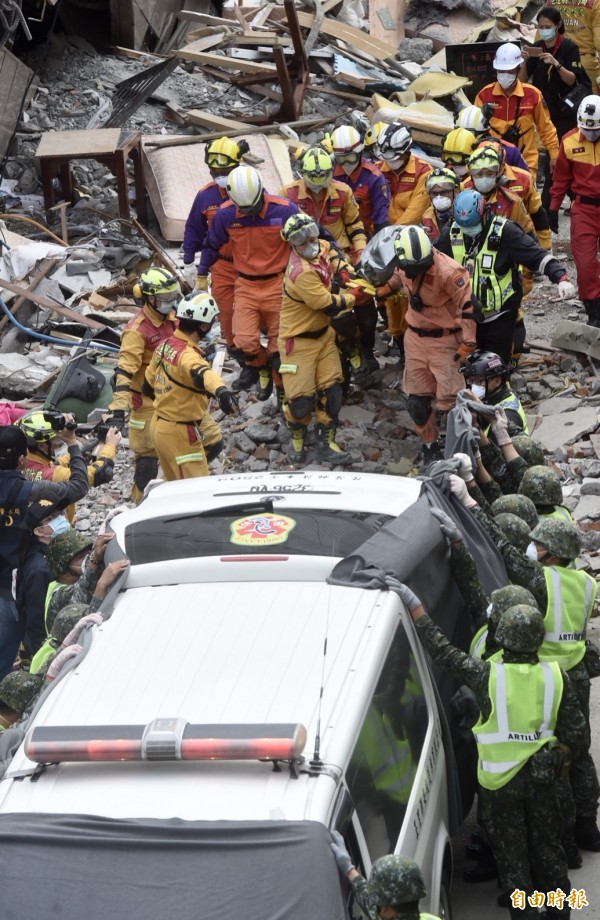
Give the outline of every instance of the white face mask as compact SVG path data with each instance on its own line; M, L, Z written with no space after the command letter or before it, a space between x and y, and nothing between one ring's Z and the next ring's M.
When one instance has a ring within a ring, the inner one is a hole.
M311 260L315 259L318 256L320 248L318 239L315 241L310 241L297 248L298 253L304 258Z
M213 179L216 185L223 189L227 189L228 176L218 176Z
M497 72L497 81L503 89L507 89L514 85L517 79L517 75L509 72L499 71L501 72Z
M484 399L486 395L486 387L482 385L472 383L469 388L473 395L479 399Z
M482 194L486 194L490 192L496 185L497 177L474 177L473 182L476 189Z
M593 143L600 139L600 128L596 129L584 128L580 128L581 132L587 140Z
M436 211L443 212L447 211L451 208L452 204L452 198L447 196L441 195L437 195L432 198L432 203Z
M482 228L482 224L478 223L477 225L469 227L463 227L461 228L463 235L471 237L477 237L481 232Z
M457 177L461 178L465 177L468 173L468 168L466 165L454 164L450 164L452 169L457 176Z
M408 157L401 157L390 160L385 160L390 169L394 171L399 171L404 168L408 161Z
M537 549L535 543L530 542L526 549L525 554L527 558L534 561L538 561L538 556Z

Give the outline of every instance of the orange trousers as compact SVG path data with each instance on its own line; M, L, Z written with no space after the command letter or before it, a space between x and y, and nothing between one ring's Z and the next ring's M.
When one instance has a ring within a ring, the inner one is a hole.
M235 284L233 323L233 336L235 346L251 357L245 360L246 365L259 368L267 366L268 357L279 351L277 342L283 291L283 274L278 274L272 278L254 280L238 277ZM261 343L261 330L265 330L268 340L267 349Z
M222 334L228 346L233 346L233 333L234 289L237 276L233 263L220 258L215 261L211 269L211 293L217 304L219 311L219 318Z
M460 362L453 360L460 344L456 334L439 337L421 337L409 329L405 336L405 365L403 381L403 389L407 395L423 396L435 399L439 410L448 411L454 407L458 391L464 387L464 381L458 370ZM437 426L435 420L435 414L432 410L428 419L422 426L415 423L416 432L425 443L431 443L437 440Z

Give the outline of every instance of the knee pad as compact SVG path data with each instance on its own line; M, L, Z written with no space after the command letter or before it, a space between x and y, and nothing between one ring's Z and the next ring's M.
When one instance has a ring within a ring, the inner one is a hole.
M278 352L273 352L269 357L267 363L268 367L275 371L279 371L280 366L281 362L280 353Z
M332 418L337 419L339 413L342 406L343 394L342 386L338 383L334 383L329 389L318 392L319 403L325 412Z
M153 457L138 457L135 462L134 473L134 483L141 493L151 480L156 478L158 474L158 459Z
M222 438L212 444L204 446L205 453L207 462L210 462L218 457L218 455L222 452L224 445Z
M314 403L314 395L309 396L302 396L296 397L290 400L288 405L288 409L293 418L299 421L303 419L313 411Z
M407 400L408 406L408 411L413 421L418 425L425 425L431 413L431 398L426 396L416 395L409 395Z

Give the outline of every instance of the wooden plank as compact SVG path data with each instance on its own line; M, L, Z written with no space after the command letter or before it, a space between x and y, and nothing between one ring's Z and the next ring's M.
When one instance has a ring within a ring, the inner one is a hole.
M369 0L369 32L372 37L379 39L397 47L404 37L404 17L405 5L404 0Z
M262 27L266 22L275 7L275 3L269 3L264 7L253 17L252 22L252 27L256 29Z
M224 32L211 31L211 34L206 35L195 38L187 45L184 47L192 47L197 51L201 52L221 45L224 41L228 33Z
M340 98L364 102L365 97L356 93L343 91L320 86L318 87L313 87L309 86L306 91L310 93L330 95Z
M280 36L273 32L265 32L263 33L257 32L250 35L246 33L242 35L235 33L225 38L225 44L229 45L244 46L270 46L291 47L292 43L291 39L285 36Z
M182 10L177 14L179 19L187 21L200 23L204 25L213 25L223 27L224 23L221 17L190 11ZM237 27L237 24L232 21L228 21L228 25L232 27Z
M95 329L103 328L103 325L76 312L76 311L58 304L48 297L29 290L25 287L2 279L1 284L3 288L21 296L26 300L31 302L68 319L82 324Z
M276 68L272 65L236 58L232 58L216 54L198 52L194 50L192 46L187 46L177 52L177 56L182 59L191 61L200 65L206 65L255 74L262 73L276 75Z
M317 5L316 9L316 13L308 36L304 43L305 53L308 59L320 32L321 27L325 14L337 4L339 0L314 0Z
M27 288L27 292L19 296L9 307L10 312L13 316L21 306L29 300L28 293L34 291L40 282L56 264L56 260L49 258L43 261L38 272L29 283ZM4 315L0 319L0 329L1 331L9 320L8 316ZM0 280L0 287L4 285Z
M371 36L351 26L341 23L334 19L325 18L320 30L321 35L325 35L345 41L350 45L371 55L380 61L384 61L395 56L397 48ZM310 29L314 21L314 14L298 11L297 13L298 21L301 27Z
M35 155L37 157L68 156L80 156L88 154L91 158L98 154L109 154L114 153L118 145L121 132L119 128L61 131L49 131L43 133Z

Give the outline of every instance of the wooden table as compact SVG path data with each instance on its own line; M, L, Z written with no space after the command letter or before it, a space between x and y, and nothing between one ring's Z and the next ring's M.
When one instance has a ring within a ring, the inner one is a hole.
M108 166L116 178L120 217L130 219L127 173L127 159L133 161L136 196L136 206L138 217L141 221L146 221L145 183L141 144L142 136L140 132L121 132L119 128L110 129L81 130L57 132L44 132L35 155L39 158L45 208L49 210L55 203L53 180L60 173L63 197L67 201L73 201L73 187L70 165L72 160L83 159L93 159Z

